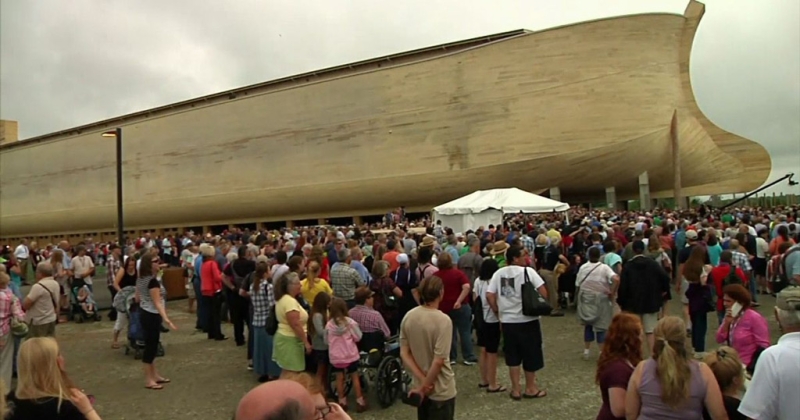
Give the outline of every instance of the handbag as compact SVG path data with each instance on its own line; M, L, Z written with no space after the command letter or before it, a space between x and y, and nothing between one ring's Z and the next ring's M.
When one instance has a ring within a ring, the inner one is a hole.
M275 304L270 305L269 312L265 322L265 328L268 335L274 336L277 331L278 327L278 322L277 317L275 311Z
M541 295L535 286L529 278L527 267L523 267L524 275L524 281L521 286L522 302L522 313L526 316L543 316L550 315L553 310L549 303Z
M18 317L13 307L18 306L19 307L20 303L18 298L15 295L13 298L11 312L10 329L13 336L19 338L23 338L27 336L29 332L29 327L25 320ZM21 312L21 306L19 311Z

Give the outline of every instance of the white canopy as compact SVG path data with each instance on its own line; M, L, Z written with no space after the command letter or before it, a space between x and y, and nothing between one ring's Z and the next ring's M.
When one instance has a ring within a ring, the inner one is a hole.
M473 193L441 205L434 208L434 220L442 220L443 225L459 232L491 224L502 224L503 214L514 213L542 213L566 211L570 208L568 204L547 198L515 188L506 188L481 191L477 191Z

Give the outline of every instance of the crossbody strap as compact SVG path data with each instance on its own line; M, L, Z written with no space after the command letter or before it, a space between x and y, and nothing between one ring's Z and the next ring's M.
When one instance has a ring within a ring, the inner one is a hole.
M47 291L50 296L51 296L51 300L53 303L53 308L57 315L58 313L58 308L55 297L54 296L51 291L40 283L36 283L36 285L38 285Z
M587 273L584 277L576 286L579 287L583 284L582 283L586 281L586 280L592 272L596 270L602 263L597 263L594 268Z

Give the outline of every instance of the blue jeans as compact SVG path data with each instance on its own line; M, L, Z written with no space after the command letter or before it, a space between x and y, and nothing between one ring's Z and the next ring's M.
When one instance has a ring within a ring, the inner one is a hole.
M477 358L474 353L472 340L471 327L471 318L472 314L470 305L463 304L460 309L454 309L449 313L453 326L452 339L450 353L450 361L457 361L457 348L456 344L460 335L462 355L464 361L475 362Z
M605 336L606 332L604 331L598 331L595 333L593 326L589 325L585 325L584 330L584 342L590 343L596 340L598 344L603 344L605 340Z
M23 298L20 288L20 286L13 282L9 282L9 287L14 295L22 302ZM16 355L15 357L15 362L16 360Z
M757 283L755 274L751 274L750 277L749 285L749 289L751 296L751 298L753 302L757 302L757 287L756 283Z
M704 312L700 313L690 314L692 324L691 337L692 345L696 353L697 352L705 352L706 335L708 326L707 323L707 314Z
M196 326L195 328L203 331L207 330L207 313L208 309L202 297L201 290L201 283L199 277L195 276L193 279L193 287L195 291L196 300L197 304L197 309L196 313L197 317Z

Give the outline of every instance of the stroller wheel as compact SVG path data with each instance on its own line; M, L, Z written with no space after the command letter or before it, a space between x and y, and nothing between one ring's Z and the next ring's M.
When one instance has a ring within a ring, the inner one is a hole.
M102 317L99 313L95 315L95 320L97 321L101 321Z
M77 314L79 315L75 315L74 320L76 323L80 324L84 322L84 318L81 315Z

